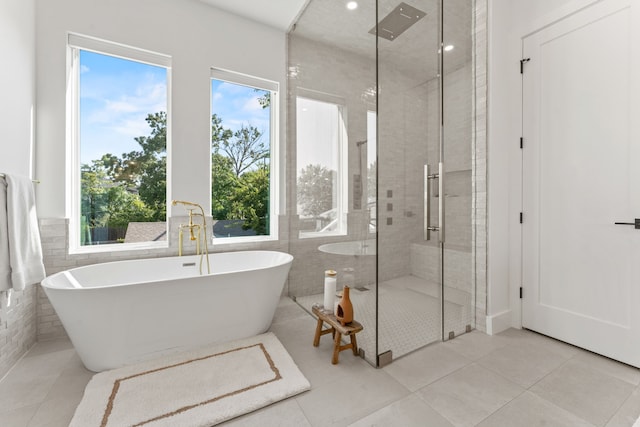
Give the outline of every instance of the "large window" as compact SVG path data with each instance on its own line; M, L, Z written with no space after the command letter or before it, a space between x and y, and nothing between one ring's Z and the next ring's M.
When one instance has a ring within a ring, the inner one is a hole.
M68 134L70 141L70 179L72 183L70 241L71 249L106 244L114 245L125 244L166 245L166 186L168 106L168 90L170 75L170 57L74 34L69 34L70 67L68 93Z
M276 193L274 162L277 158L275 152L277 137L278 83L218 69L211 69L211 200L214 237L219 238L234 238L229 241L265 239L277 236Z
M327 235L341 235L347 233L346 214L347 206L346 149L345 112L342 104L308 97L298 96L296 101L297 155L297 210L300 220L300 238Z

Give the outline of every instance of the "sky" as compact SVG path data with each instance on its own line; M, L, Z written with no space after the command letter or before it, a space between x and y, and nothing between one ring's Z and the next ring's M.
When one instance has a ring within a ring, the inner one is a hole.
M81 163L87 163L101 158L103 154L109 153L120 156L124 153L139 149L139 145L135 142L134 137L150 135L150 128L145 120L148 114L167 110L167 72L165 68L81 50L80 57L80 111ZM267 143L269 132L269 109L263 109L257 100L264 92L256 92L253 88L212 80L211 89L211 99L212 113L216 113L223 121L223 126L232 130L238 130L242 124L250 124L263 133Z

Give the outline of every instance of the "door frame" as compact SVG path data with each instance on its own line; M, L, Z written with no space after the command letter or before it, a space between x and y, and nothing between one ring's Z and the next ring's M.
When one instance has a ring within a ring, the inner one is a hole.
M523 281L522 257L523 251L522 229L519 215L523 208L523 194L522 190L523 172L523 150L520 149L519 140L523 133L522 98L522 77L519 73L519 62L522 58L525 38L602 0L571 0L538 15L532 19L511 15L511 21L526 21L513 24L510 30L506 31L509 42L502 45L507 47L507 52L501 56L507 59L510 74L507 79L499 83L506 86L506 99L502 100L503 105L500 113L513 111L512 120L496 119L489 120L489 152L494 153L501 150L507 152L496 168L507 168L507 171L497 171L508 178L508 186L497 190L507 191L501 194L491 193L492 185L488 189L488 214L489 218L488 251L488 288L486 330L489 335L498 333L511 327L522 328L522 301L520 297L520 288ZM507 306L493 307L492 293L499 294L503 292L508 293L505 297ZM507 211L507 224L498 224L491 212L502 210L506 205ZM500 244L507 244L507 250L492 251L491 244L494 239ZM495 0L490 0L489 9L495 7ZM500 270L506 267L509 271L503 275ZM492 271L499 273L501 277L493 277ZM488 182L491 178L491 167L488 171ZM489 105L493 104L489 90ZM500 141L490 141L496 137ZM492 226L499 231L491 231ZM491 115L492 107L487 111ZM493 15L490 9L489 16ZM487 71L491 74L491 68Z

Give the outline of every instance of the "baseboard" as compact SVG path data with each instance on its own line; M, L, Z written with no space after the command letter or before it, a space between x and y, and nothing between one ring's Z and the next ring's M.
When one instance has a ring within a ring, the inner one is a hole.
M493 315L486 316L486 333L489 335L494 335L499 333L511 327L511 310L505 310L501 312Z

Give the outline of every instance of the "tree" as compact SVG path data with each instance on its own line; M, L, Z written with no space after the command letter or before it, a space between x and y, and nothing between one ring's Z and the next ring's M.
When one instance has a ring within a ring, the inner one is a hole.
M214 114L212 120L212 216L219 220L230 220L234 219L243 221L243 229L253 229L259 236L268 233L269 193L269 149L262 141L262 133L256 128L250 125L242 125L239 130L233 132L222 125L222 119Z
M94 160L91 165L85 164L81 165L81 214L87 227L94 227L100 225L104 213L103 208L106 193L111 181L109 180L105 169L100 161Z
M135 192L139 194L141 200L154 212L150 221L164 221L166 217L166 132L167 119L165 111L152 114L148 114L146 120L152 130L149 136L140 136L133 139L140 145L140 150L123 153L121 158L109 153L104 155L100 160L113 182L123 183L128 191Z
M223 154L230 159L234 173L238 177L243 173L261 161L269 157L269 149L262 141L262 133L256 128L250 125L246 126L243 124L240 129L233 133L231 137L212 140L212 145L214 152ZM229 133L222 132L223 136L227 136Z
M242 219L245 221L242 227L245 230L251 229L255 231L257 235L263 235L268 233L269 195L269 166L265 164L257 169L245 173L238 182L238 186L231 199L232 210L230 219Z
M316 218L322 213L333 209L333 179L335 171L330 170L325 167L318 164L316 165L310 164L301 170L297 185L297 201L300 207L302 215L311 216Z
M233 195L238 186L238 179L235 175L232 169L232 164L229 158L217 153L212 153L212 164L211 177L212 181L211 196L212 217L215 219L229 219L232 211L232 203Z

